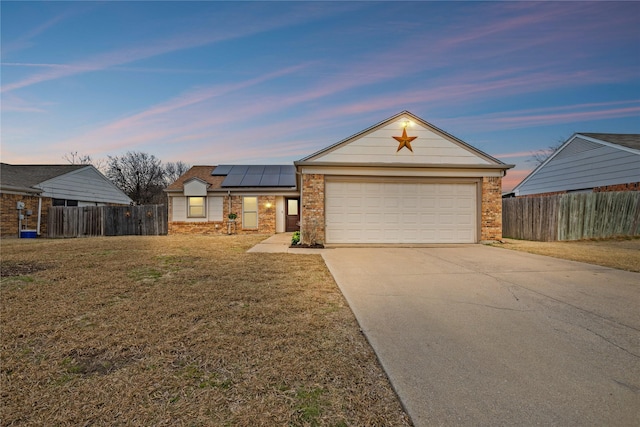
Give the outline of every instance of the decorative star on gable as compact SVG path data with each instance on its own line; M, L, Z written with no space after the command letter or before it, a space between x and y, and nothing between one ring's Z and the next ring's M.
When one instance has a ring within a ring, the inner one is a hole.
M418 137L415 136L409 137L406 132L406 128L403 128L403 132L402 136L398 137L394 136L392 137L399 142L399 145L397 151L398 152L404 147L408 148L412 153L413 151L410 143Z

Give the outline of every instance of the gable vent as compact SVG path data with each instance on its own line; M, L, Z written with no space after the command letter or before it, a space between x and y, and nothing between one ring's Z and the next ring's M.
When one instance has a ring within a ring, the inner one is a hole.
M579 153L603 147L599 144L576 137L572 142L565 147L562 151L557 154L556 159L561 159L567 157L571 157Z

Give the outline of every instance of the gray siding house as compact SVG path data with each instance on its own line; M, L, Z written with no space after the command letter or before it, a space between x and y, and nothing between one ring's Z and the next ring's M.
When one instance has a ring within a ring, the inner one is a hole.
M4 237L11 236L18 236L20 227L34 229L38 235L46 234L47 213L50 206L81 206L128 205L133 201L92 165L13 165L2 163L0 167L0 198L1 220L0 235ZM22 209L18 209L18 202L21 202ZM20 219L21 214L25 219Z
M640 190L640 134L576 133L570 138L547 159L518 184L513 190L513 196L548 195L575 192L619 191L635 191Z

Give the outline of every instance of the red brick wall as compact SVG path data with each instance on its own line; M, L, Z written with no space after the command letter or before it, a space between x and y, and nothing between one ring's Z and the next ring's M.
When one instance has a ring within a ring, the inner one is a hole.
M304 174L302 177L302 189L301 200L302 204L301 213L301 243L306 244L321 243L325 243L325 176L321 174ZM314 239L315 242L309 241Z
M258 229L247 229L242 227L242 212L243 206L242 202L243 196L231 196L231 210L229 210L229 197L224 195L223 206L223 221L201 222L177 221L173 221L172 214L172 198L169 198L169 215L168 234L227 234L230 229L232 234L275 234L276 230L276 219L275 196L258 196ZM236 221L229 226L228 215L230 211L237 214ZM270 203L270 207L266 206Z
M226 225L221 222L169 222L168 227L168 234L201 234L205 235L214 234L226 234L227 230Z
M613 185L607 186L597 187L592 190L595 192L603 192L626 191L640 191L640 181L635 183L630 183Z
M635 183L629 183L612 185L606 186L596 187L591 190L594 192L605 192L628 191L640 191L640 181ZM535 197L541 197L552 196L562 194L567 194L569 191L558 191L556 192L552 192L533 194L518 196L519 197L528 197L532 198Z
M553 196L567 193L567 191L558 191L556 192L550 192L546 193L532 194L528 195L518 196L519 198L526 197L530 198L541 197Z
M19 233L18 228L19 223L18 218L18 211L16 208L17 201L21 201L25 203L25 208L22 213L26 215L26 210L30 210L34 213L28 219L27 224L28 228L33 230L37 229L38 213L38 203L39 197L35 196L27 196L23 195L2 193L0 196L0 236L4 238L7 237L18 237ZM48 210L52 203L51 198L42 198L41 223L41 235L46 235L47 230ZM23 221L23 229L25 225L25 221Z
M500 177L483 177L482 186L481 226L481 241L502 240L502 206L501 187L502 185Z

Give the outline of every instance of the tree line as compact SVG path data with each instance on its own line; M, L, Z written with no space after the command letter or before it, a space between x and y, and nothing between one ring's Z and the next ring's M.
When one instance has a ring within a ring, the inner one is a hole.
M105 160L94 161L90 155L80 155L76 152L69 153L63 158L72 164L91 164L99 170L111 181L137 204L158 204L166 202L166 194L162 191L188 170L191 166L181 161L164 163L152 154L131 151L119 156L110 156Z

